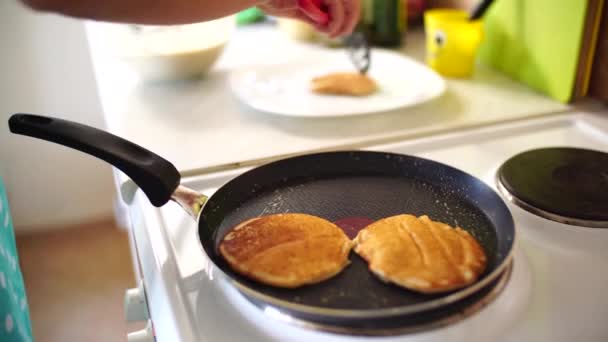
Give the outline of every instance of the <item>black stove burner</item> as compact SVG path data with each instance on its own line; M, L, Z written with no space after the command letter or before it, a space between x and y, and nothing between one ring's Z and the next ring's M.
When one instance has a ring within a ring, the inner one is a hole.
M563 223L589 227L608 227L608 153L575 148L544 148L524 152L511 158L502 165L498 171L498 186L512 202L533 213L546 218Z

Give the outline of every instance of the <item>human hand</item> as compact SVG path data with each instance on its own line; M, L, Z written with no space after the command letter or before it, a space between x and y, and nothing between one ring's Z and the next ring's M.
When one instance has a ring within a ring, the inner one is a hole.
M360 13L360 0L323 0L321 1L329 16L329 22L324 25L317 23L305 14L298 5L298 0L261 0L258 6L261 10L270 15L296 19L304 21L314 26L318 31L326 33L331 38L350 34L354 29L359 19Z

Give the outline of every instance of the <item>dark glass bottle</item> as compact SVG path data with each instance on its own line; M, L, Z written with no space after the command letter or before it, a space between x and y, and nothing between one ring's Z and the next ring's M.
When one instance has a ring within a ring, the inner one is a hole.
M405 9L403 4L403 0L362 0L363 13L362 14L362 23L361 28L366 34L369 40L372 45L390 47L396 47L402 44L406 27L406 22Z

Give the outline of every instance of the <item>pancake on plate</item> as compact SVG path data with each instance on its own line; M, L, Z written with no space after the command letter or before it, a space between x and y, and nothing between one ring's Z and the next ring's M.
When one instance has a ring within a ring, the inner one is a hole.
M358 96L365 96L374 93L377 89L376 82L371 78L363 74L350 72L339 72L313 78L311 84L312 91L319 94L341 95Z
M270 215L251 219L237 225L226 234L219 246L220 253L231 267L235 271L245 276L266 284L286 288L295 288L303 285L317 283L327 279L337 274L349 264L348 256L353 243L338 226L324 219L306 214L289 213Z
M453 290L467 286L475 282L485 269L487 258L482 247L468 232L460 228L454 228L444 223L433 221L427 216L416 217L412 215L398 215L377 221L361 230L355 239L355 252L367 261L371 271L382 280L415 291L423 293L437 293Z

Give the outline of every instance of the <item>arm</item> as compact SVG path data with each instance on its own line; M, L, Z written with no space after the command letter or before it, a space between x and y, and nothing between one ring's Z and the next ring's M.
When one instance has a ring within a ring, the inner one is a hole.
M184 24L204 21L222 17L259 4L261 0L22 0L27 6L35 10L47 12L53 12L73 17L112 22L158 25Z
M330 22L324 26L315 25L299 8L297 0L20 0L34 10L57 13L69 16L109 22L155 25L164 25L185 24L205 21L225 16L253 6L257 6L263 9L267 14L299 19L313 24L319 31L324 32L333 37L348 34L353 30L359 17L360 9L360 0L322 0L330 15Z

